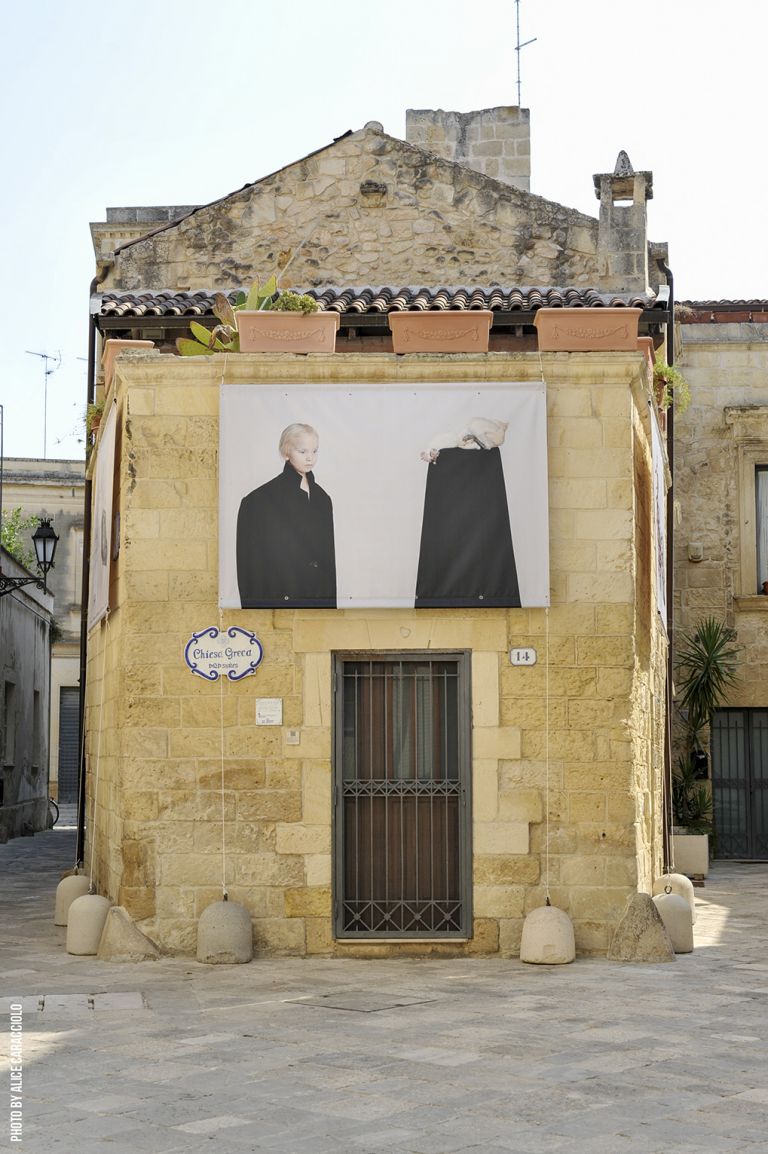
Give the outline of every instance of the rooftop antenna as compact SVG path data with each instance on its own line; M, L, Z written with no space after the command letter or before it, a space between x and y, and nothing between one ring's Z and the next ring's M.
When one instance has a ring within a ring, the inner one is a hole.
M533 38L522 43L520 41L520 0L515 0L516 14L516 45L515 49L517 57L517 105L521 108L521 82L520 59L521 50L525 47L535 42L537 38Z
M61 352L59 351L56 355L26 350L27 355L34 355L41 358L44 362L44 400L43 459L47 458L47 403L48 377L60 367L61 363ZM54 367L49 367L49 362L55 361Z

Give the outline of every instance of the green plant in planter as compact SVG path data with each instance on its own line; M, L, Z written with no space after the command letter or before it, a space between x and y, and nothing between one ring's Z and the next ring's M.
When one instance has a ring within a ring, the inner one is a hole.
M299 312L306 315L318 311L318 305L314 298L307 294L298 294L290 290L283 290L270 307L272 311Z
M706 756L700 736L709 723L713 712L725 700L728 690L738 684L737 668L741 650L736 643L736 632L711 616L702 620L692 633L683 635L681 647L676 660L678 697L676 702L684 728L684 751L673 774L672 791L672 804L675 823L697 832L710 832L712 828L712 801L709 788L701 782L706 776Z
M240 352L237 314L241 311L287 311L309 313L316 311L318 306L314 298L306 294L301 295L289 290L278 290L276 279L273 275L262 285L257 279L247 293L239 292L233 305L223 293L217 293L214 298L214 314L219 322L212 330L196 321L189 322L194 339L178 338L176 342L178 350L182 356L211 355L215 352Z
M653 376L657 401L662 410L668 409L674 399L676 412L681 413L687 409L691 400L690 388L687 381L675 366L671 366L664 361L656 361L653 370Z
M92 435L98 428L102 420L104 409L104 400L87 404L86 413L86 430L89 441Z
M687 829L690 833L711 833L713 828L712 822L713 800L708 786L702 783L699 757L695 755L680 756L672 777L672 806L674 825Z

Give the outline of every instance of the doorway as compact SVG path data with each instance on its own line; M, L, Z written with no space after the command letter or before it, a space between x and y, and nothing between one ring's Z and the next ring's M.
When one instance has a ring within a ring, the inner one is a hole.
M719 709L713 714L711 730L712 773L715 833L715 858L768 860L768 709Z
M471 877L469 791L471 716L468 653L338 655L335 662L335 839L334 896L335 930L337 937L468 937L471 924L470 896Z
M79 761L79 686L60 686L59 711L58 778L58 804L75 803L78 799Z

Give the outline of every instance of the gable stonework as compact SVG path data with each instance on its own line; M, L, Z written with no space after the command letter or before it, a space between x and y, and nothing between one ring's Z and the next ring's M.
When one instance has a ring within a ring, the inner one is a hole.
M233 194L200 209L174 225L117 251L114 265L100 285L101 290L235 288L279 270L282 286L339 283L417 284L502 283L580 286L597 283L597 220L512 187L389 136L375 128L366 128Z

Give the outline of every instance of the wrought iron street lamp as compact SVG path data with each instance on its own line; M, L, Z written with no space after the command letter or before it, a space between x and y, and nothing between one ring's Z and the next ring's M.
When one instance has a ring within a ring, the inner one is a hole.
M34 576L20 577L8 577L0 571L0 597L29 584L34 584L47 594L47 574L54 564L55 553L59 538L52 527L50 519L42 518L32 537L36 555L38 569L42 575L42 579Z

